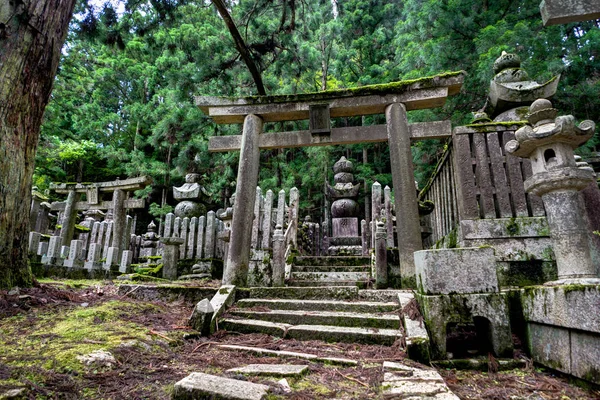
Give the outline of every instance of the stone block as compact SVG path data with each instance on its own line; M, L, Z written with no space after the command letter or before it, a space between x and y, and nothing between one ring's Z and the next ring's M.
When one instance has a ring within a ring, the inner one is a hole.
M41 235L40 233L36 232L30 232L29 236L28 251L28 252L33 254L37 254L38 248L40 243Z
M110 270L112 266L116 265L118 264L119 248L117 247L109 247L107 252L106 254L106 258L103 267L106 270Z
M568 329L543 325L535 323L527 323L528 334L527 332L529 348L533 361L562 372L570 374L571 372L570 337Z
M238 373L251 375L282 376L299 376L308 371L308 366L306 365L271 364L251 364L244 367L230 369L226 372L234 373Z
M130 268L133 258L133 251L128 250L124 250L122 256L119 271L120 272L125 274L131 272L131 268Z
M463 220L460 222L461 238L467 240L485 239L518 238L549 237L550 233L547 221L545 217L521 217L519 218L503 218L489 219Z
M265 399L269 390L269 386L227 378L201 373L193 373L175 384L172 399L177 400L212 399L251 400L261 400Z
M83 251L83 242L80 240L72 240L69 249L69 253L67 258L65 259L64 264L65 267L73 268L76 267L83 267L83 259L82 255Z
M571 351L571 374L596 384L600 384L600 335L577 331L571 331L570 335Z
M476 318L484 318L489 324L489 338L494 354L499 357L512 357L512 337L508 312L507 297L505 293L491 293L487 294L461 294L428 296L420 294L415 295L421 309L430 337L431 344L430 348L432 359L446 359L446 341L447 327L449 323L473 324Z
M211 331L211 324L212 318L214 314L214 310L209 300L208 299L204 299L199 302L196 305L189 320L189 325L194 329L200 332L202 336L206 336L210 335Z
M461 248L457 249L424 250L415 252L414 257L416 269L418 289L420 293L429 294L474 293L498 292L498 282L494 254L494 250L490 248Z
M217 318L221 316L225 311L229 307L234 303L235 299L235 291L236 287L233 285L222 285L219 289L215 295L211 299L210 303L214 311L211 322L211 333L216 330L216 324Z
M565 285L565 286L525 288L522 293L522 301L524 316L526 321L597 333L600 334L600 289L600 285Z
M40 242L38 246L37 253L39 255L44 255L47 253L48 249L48 242Z

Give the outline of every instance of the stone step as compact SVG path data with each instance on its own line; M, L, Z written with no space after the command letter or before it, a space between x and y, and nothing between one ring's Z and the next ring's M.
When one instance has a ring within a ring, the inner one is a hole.
M265 385L201 373L195 372L185 378L175 383L173 393L171 399L176 400L199 399L220 399L243 400L262 400L267 397L270 387Z
M330 281L357 281L366 280L370 279L370 272L292 272L291 277L292 280Z
M327 265L332 266L370 265L371 261L370 257L366 256L297 256L294 260L294 265L311 266L323 266Z
M348 312L314 311L286 310L254 311L241 309L229 310L232 316L249 319L259 320L296 325L325 325L349 327L379 328L382 329L400 329L400 320L399 315L389 314L360 313Z
M287 282L288 286L293 287L316 287L320 286L327 287L339 286L342 287L351 286L356 287L360 289L365 289L371 286L372 282L370 280L356 281L325 281L303 280L288 280Z
M401 338L401 331L394 329L360 328L361 327L342 327L326 325L298 325L288 328L286 337L299 340L321 340L329 342L340 342L391 345L398 339Z
M219 328L241 333L264 333L274 336L290 338L300 340L320 340L330 342L340 342L391 345L401 336L401 332L396 329L363 328L359 327L343 327L327 325L293 325L256 320L223 319L219 324Z
M228 318L220 320L219 325L219 329L241 333L262 333L274 336L283 337L288 329L292 325L281 323L277 323L268 321L256 320L250 320L230 319Z
M358 301L354 302L350 301L310 300L280 299L241 299L236 304L237 307L245 308L260 307L267 308L273 310L291 310L314 311L336 311L343 312L376 313L395 312L399 310L399 304L396 302L374 302Z
M350 300L357 299L359 288L353 284L349 286L310 287L253 287L249 289L249 298L272 299L280 299L315 300L321 299L328 300Z
M314 266L294 265L292 269L293 272L370 272L370 265L361 265L339 266L330 266L326 265L318 266Z

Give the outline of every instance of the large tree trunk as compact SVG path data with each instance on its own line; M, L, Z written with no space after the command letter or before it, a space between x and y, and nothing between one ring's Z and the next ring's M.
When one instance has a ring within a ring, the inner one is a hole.
M9 288L16 285L23 286L31 284L32 278L27 257L27 248L29 228L29 211L31 200L31 186L37 143L44 110L48 102L61 53L76 0L17 0L0 2L0 288Z

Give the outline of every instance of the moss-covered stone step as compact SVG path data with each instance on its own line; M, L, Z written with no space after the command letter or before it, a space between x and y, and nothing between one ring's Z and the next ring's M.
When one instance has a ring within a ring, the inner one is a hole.
M292 280L302 280L325 281L357 281L366 280L370 279L370 272L292 272L291 277Z
M322 286L326 287L339 286L354 286L360 289L364 289L371 286L371 280L353 281L327 281L305 280L289 280L287 285L294 287L315 287Z
M306 266L302 265L298 266L294 265L292 270L295 272L370 272L370 265L352 265L348 266L344 265L336 266L338 265L332 266L327 265L315 266Z
M261 333L279 337L283 337L287 331L292 325L267 321L258 320L236 319L231 319L227 318L220 321L219 324L219 329L233 332L244 333Z
M400 329L400 320L399 315L389 314L362 313L346 312L318 311L282 310L256 311L241 309L231 310L230 314L236 317L274 322L296 325L327 325L349 327L380 328L385 329Z
M370 265L371 262L370 257L356 256L299 256L294 258L294 266L350 266Z
M259 307L274 310L290 310L313 311L332 311L347 312L370 313L378 313L395 312L399 310L399 306L398 302L388 302L343 301L321 300L306 300L284 299L241 299L236 303L236 307L247 308Z
M154 285L150 284L120 284L118 291L118 295L137 299L141 300L152 301L160 300L165 301L175 301L181 299L186 301L195 303L205 298L212 298L218 290L217 288L191 286L171 284L163 285L158 284Z
M340 342L391 345L397 340L401 338L401 331L394 329L360 328L356 327L342 327L326 325L299 325L290 327L287 331L286 337L301 340L321 340L329 342Z
M306 299L343 300L350 300L358 298L358 286L330 286L328 287L254 287L249 289L249 298L272 299L295 299L300 300Z

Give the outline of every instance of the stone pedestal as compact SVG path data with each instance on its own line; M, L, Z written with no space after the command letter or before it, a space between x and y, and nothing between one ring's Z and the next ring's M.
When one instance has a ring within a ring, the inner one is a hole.
M67 257L64 262L64 266L70 268L78 268L82 267L84 263L83 256L83 241L79 240L72 240L69 249L69 253Z

